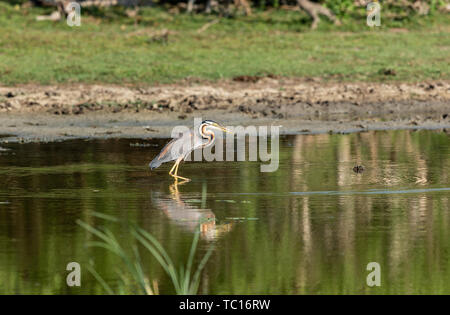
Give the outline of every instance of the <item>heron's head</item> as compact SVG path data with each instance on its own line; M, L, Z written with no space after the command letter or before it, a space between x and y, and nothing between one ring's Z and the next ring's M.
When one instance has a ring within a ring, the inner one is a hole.
M201 123L201 127L205 126L205 125L213 129L215 129L223 131L229 133L233 133L232 131L228 129L216 122L211 120L205 120Z

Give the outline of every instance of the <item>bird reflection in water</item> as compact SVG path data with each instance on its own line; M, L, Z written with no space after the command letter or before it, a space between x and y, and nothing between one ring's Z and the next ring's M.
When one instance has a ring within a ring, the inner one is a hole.
M176 182L169 186L170 195L164 196L159 192L153 193L152 196L152 200L159 210L160 208L166 216L173 222L178 225L191 232L195 232L199 226L200 235L203 239L210 240L215 240L231 230L232 224L228 222L226 223L218 224L215 214L209 209L200 208L187 202L186 199L183 200L178 188L182 183L179 184Z

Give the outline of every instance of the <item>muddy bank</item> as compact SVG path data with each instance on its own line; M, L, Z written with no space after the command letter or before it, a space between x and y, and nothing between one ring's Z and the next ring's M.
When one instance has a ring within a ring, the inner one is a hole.
M173 126L181 124L190 125L195 117L214 119L229 125L249 125L272 124L283 125L282 132L287 134L329 132L349 132L376 129L435 128L450 129L450 82L431 82L412 84L394 83L390 84L374 83L324 83L316 80L284 79L269 77L245 77L211 84L189 81L183 84L148 87L126 87L93 85L0 87L0 135L15 135L11 137L0 138L0 142L11 141L51 141L78 138L105 138L118 137L141 138L170 136Z

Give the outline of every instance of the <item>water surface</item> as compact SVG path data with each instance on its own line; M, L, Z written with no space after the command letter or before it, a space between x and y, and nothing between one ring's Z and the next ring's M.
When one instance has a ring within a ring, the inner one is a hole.
M0 151L0 293L55 293L68 294L105 292L85 266L90 263L113 288L119 288L122 265L117 257L103 249L86 246L94 237L75 223L79 219L98 227L108 227L126 247L131 248L135 243L129 232L129 225L134 223L152 233L165 247L176 263L186 261L191 241L198 224L202 222L198 258L213 244L215 249L202 275L199 294L301 294L450 293L450 136L442 132L432 131L380 131L343 135L304 135L283 137L280 143L280 164L277 173L260 173L260 162L190 162L180 166L180 174L193 180L188 184L175 186L168 175L169 165L150 173L148 163L164 144L164 140L131 140L73 141L45 144L6 144L1 146L12 150ZM157 281L160 293L174 293L172 284L158 263L141 248L142 258L149 279ZM82 285L78 289L66 286L66 265L74 260L82 265ZM381 286L372 288L366 285L368 262L378 262L381 267ZM120 222L111 222L98 217L96 212L116 217ZM361 174L354 173L352 168L361 163L365 169Z

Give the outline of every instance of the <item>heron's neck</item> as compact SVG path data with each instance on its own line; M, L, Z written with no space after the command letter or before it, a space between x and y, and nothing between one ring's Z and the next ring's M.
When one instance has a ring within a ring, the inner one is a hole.
M206 129L207 125L202 125L200 129L200 133L203 139L208 140L204 145L205 146L209 145L213 143L214 139L215 136L213 131L209 130Z

